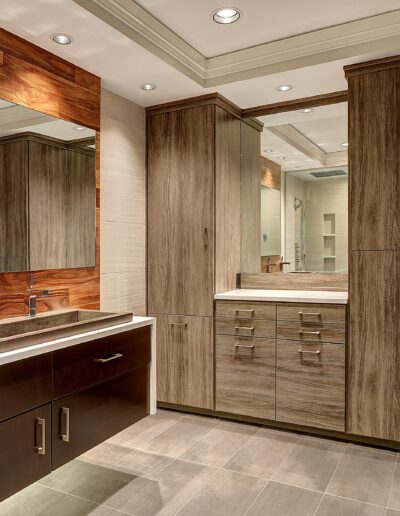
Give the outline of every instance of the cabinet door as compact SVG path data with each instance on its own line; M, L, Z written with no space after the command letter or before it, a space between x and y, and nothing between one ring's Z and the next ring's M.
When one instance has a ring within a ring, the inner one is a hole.
M208 317L196 317L161 315L157 317L157 350L158 400L167 403L210 409L214 409L214 367L213 336L213 319Z
M292 340L277 340L276 400L276 420L301 425L340 431L345 431L345 346L341 344L316 343Z
M132 371L70 396L53 403L53 430L52 434L53 464L53 469L57 468L131 425L148 414L148 401L147 397L149 377L147 364Z
M49 404L37 409L33 410L22 415L8 420L0 424L0 501L6 498L50 473L51 469L51 406Z
M214 182L214 106L204 106L148 117L148 266L149 312L154 313L213 316L213 301L214 211L213 206Z

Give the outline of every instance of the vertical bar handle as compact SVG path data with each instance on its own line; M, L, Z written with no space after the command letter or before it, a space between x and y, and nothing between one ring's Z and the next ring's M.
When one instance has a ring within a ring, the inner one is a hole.
M62 406L60 413L60 436L59 436L63 442L69 442L70 440L70 412L69 408L63 407Z
M204 249L207 250L209 245L208 228L206 227L205 226L203 234L204 236Z
M44 418L37 418L36 420L35 435L35 440L36 444L35 448L36 452L40 455L45 455L46 453L46 422Z

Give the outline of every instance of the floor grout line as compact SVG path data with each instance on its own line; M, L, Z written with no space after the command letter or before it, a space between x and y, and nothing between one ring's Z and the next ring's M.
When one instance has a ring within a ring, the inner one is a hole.
M396 471L399 461L399 455L397 454L393 472L390 486L386 504L386 509L390 509L389 505L390 497L394 483L394 479L395 477Z
M257 500L261 497L262 493L266 490L268 485L269 485L270 481L268 481L270 480L266 481L266 485L262 488L260 492L253 501L248 508L243 514L243 516L246 516L254 505L256 504Z

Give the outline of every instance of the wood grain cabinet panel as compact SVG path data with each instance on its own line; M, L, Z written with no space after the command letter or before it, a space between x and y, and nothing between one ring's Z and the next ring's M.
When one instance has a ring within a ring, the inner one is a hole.
M157 396L159 401L174 404L210 409L214 409L214 362L213 339L213 321L211 317L197 317L166 315L157 315L157 355L158 389Z
M346 306L340 305L310 304L284 303L277 303L277 317L278 321L298 321L299 323L314 324L331 324L344 325L346 320Z
M313 343L300 343L296 341L277 340L276 398L276 420L294 424L340 431L345 431L345 346L341 344Z
M294 321L277 321L277 338L280 339L297 340L301 342L304 341L318 342L345 343L346 334L345 329L345 323L341 326L332 324L314 323L301 323Z
M215 115L214 106L210 105L148 117L148 294L149 304L148 309L150 313L179 314L205 316L213 316L214 270L214 159Z
M266 337L275 338L276 334L276 322L273 320L269 320L253 319L253 320L226 318L217 317L215 320L215 326L216 334L222 334L246 337Z
M275 419L275 339L268 339L244 338L225 335L216 335L216 410L231 413L267 419Z
M261 319L276 320L276 303L264 302L254 302L223 300L217 300L215 304L215 313L216 317L221 317L236 318L243 321L257 319Z
M51 472L51 405L49 404L0 423L0 501L5 499L21 489L45 476Z
M400 441L400 298L400 251L387 251L385 252L351 252L349 329L348 384L348 429L349 433L391 440Z

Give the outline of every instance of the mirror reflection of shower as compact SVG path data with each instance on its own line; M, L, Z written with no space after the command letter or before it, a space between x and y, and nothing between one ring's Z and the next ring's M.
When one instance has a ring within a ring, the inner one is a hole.
M307 272L306 257L306 243L305 245L306 237L305 233L306 229L306 219L307 201L298 197L295 197L294 202L294 210L300 214L300 233L296 237L294 244L295 268L295 272Z

